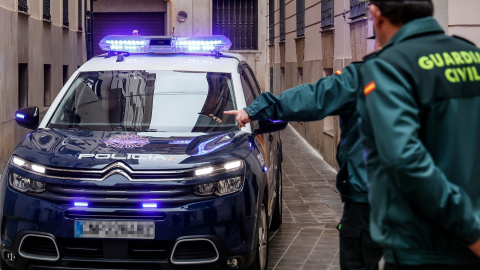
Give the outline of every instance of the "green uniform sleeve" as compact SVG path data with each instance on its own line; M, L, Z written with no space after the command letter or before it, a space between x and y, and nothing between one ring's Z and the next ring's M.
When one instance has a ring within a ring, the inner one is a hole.
M356 96L356 92L358 88L358 76L356 64L351 64L331 76L323 77L313 84L303 84L290 89L277 96L267 92L263 93L253 101L251 105L245 108L246 111L252 120L265 120L270 119L290 121L310 121L319 120L329 115L335 115L350 112L355 109Z
M381 59L375 59L364 64L365 76L364 84L368 86L373 81L375 85L373 92L371 86L364 89L365 97L366 115L361 115L363 124L364 116L371 127L375 147L378 152L378 157L385 167L385 172L393 182L385 185L394 185L397 190L408 199L414 209L418 210L419 214L442 226L448 231L463 239L468 244L473 244L480 236L480 219L474 214L471 200L464 190L447 179L445 175L437 166L419 137L420 119L418 105L414 98L411 85L392 65Z

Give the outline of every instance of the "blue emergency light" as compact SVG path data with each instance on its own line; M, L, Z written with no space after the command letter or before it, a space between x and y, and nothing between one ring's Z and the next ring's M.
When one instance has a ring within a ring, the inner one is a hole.
M142 207L145 209L153 209L158 207L158 204L156 203L142 203Z
M217 35L202 37L178 37L156 36L137 36L115 35L110 35L105 37L100 41L99 45L102 50L112 52L145 53L212 53L226 51L231 47L232 43L227 37L221 35Z
M75 207L84 207L88 208L89 207L89 203L88 202L84 202L76 201L73 203Z

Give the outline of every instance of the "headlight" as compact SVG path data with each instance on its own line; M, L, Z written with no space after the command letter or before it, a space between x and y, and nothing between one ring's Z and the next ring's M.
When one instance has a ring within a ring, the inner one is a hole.
M244 167L244 162L241 160L234 160L220 165L214 166L203 167L195 170L195 175L196 177L203 176L209 176L227 172L236 170L240 169Z
M46 189L46 183L41 182L33 180L30 179L22 176L15 173L11 173L9 179L9 183L12 188L23 193L28 192L40 193L45 191Z
M9 176L9 186L18 191L23 193L28 192L40 193L46 191L46 183L37 181L27 178L15 173L11 173ZM39 175L44 175L46 170L44 166L33 163L25 160L17 156L13 156L11 160L11 164L23 170Z
M36 163L29 162L20 158L16 156L13 156L11 160L11 164L15 166L23 169L30 172L37 174L45 174L46 168L43 166L35 164Z
M234 193L240 191L243 185L243 176L235 176L237 177L232 177L215 182L201 184L194 187L194 194L201 196L208 196L214 194L218 196L222 196Z

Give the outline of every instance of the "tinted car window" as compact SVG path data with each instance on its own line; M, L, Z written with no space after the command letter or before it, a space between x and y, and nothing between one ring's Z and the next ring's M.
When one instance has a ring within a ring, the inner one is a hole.
M110 131L117 130L136 131L208 132L236 130L235 117L224 115L222 111L236 109L235 99L231 77L230 73L200 72L134 70L136 71L104 71L80 73L64 97L54 114L48 126L50 128L74 128L83 130Z
M253 84L251 80L248 77L247 71L244 69L242 69L241 74L241 81L245 97L247 107L248 106L253 102L253 101L256 97L256 96L253 89Z
M255 77L253 72L249 66L244 66L244 70L246 71L246 74L249 79L249 80L252 84L253 92L254 92L254 96L257 97L261 92L261 90L259 86L258 82Z

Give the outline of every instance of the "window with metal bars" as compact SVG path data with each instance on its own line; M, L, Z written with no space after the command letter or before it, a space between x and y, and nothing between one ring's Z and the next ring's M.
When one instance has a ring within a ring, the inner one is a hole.
M305 0L297 0L296 2L297 22L297 37L302 36L304 36L305 32Z
M51 13L50 0L43 0L43 19L47 20L51 20Z
M27 0L18 0L18 10L24 12L28 12L28 5Z
M274 20L275 4L275 0L270 0L269 3L269 44L273 44L274 42Z
M82 25L82 0L78 0L78 30L81 31L83 30Z
M69 25L69 16L68 16L69 14L68 9L69 11L68 6L68 0L63 0L63 26L64 26L68 27Z
M258 25L257 0L212 0L213 12L212 33L215 35L223 35L229 38L232 43L231 50L258 50Z
M368 6L368 4L369 3L358 0L350 0L350 19L356 18L362 16L364 16Z
M334 24L334 19L333 21L334 16L333 9L333 0L322 0L321 3L321 27L323 28L331 26L335 25Z
M279 38L280 36L280 41L284 41L285 39L285 0L280 0L279 7L280 18L279 22L280 26L280 33Z

